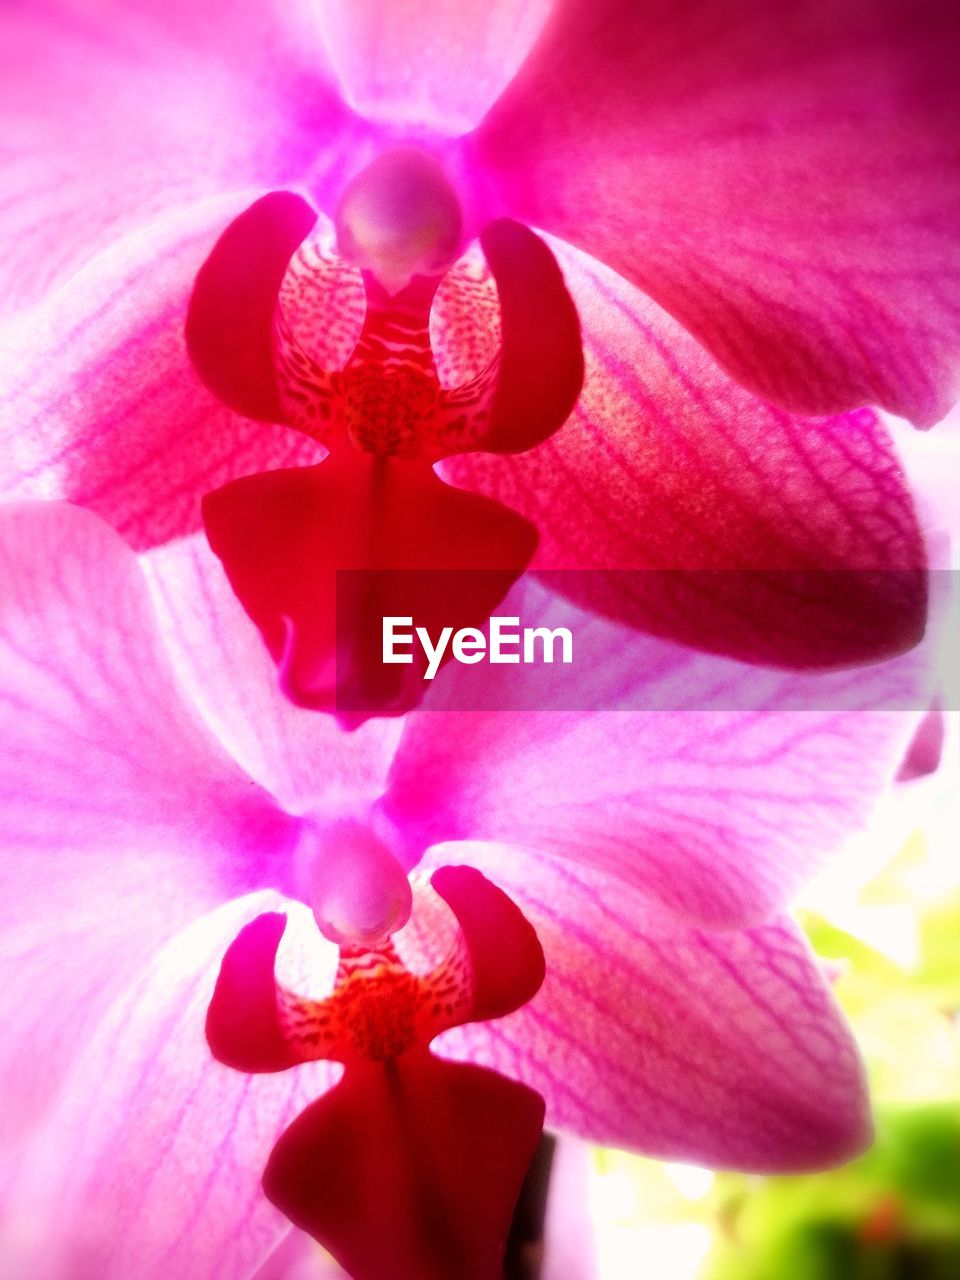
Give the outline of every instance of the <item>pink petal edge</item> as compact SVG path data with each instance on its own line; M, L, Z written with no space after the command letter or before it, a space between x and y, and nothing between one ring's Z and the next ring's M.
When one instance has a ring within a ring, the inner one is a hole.
M534 923L547 955L547 979L534 1001L501 1023L455 1029L437 1040L437 1051L496 1067L538 1090L548 1100L547 1124L604 1143L636 1149L653 1156L763 1172L794 1172L821 1168L850 1159L868 1144L871 1134L866 1085L857 1049L816 963L797 929L783 918L743 931L716 933L687 929L643 901L625 881L588 872L547 856L518 856L504 846L448 845L431 855L431 861L468 860L502 886Z

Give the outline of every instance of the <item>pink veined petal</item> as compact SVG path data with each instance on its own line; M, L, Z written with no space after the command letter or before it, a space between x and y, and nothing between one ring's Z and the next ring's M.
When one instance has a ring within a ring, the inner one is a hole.
M427 127L443 134L458 134L474 126L507 84L536 40L548 12L551 0L419 0L399 5L388 0L329 0L322 11L327 50L348 102L369 119Z
M47 1255L50 1280L75 1280L81 1273L102 1280L163 1280L176 1274L213 1280L247 1280L289 1229L289 1223L265 1200L260 1185L261 1170L279 1133L305 1105L333 1083L338 1071L324 1064L269 1079L255 1079L230 1070L213 1061L203 1036L204 1017L225 947L246 920L274 906L291 907L273 894L258 894L226 905L177 935L138 981L131 983L100 1024L96 1037L74 1065L70 1085L44 1133L24 1156L11 1211L23 1221L33 1221L39 1236L33 1264ZM313 928L308 912L298 908L299 931L305 935ZM17 1280L39 1273L25 1268Z
M761 921L789 902L804 881L858 831L893 778L936 680L926 648L882 665L826 676L779 673L698 654L631 633L528 589L511 594L500 608L530 627L566 626L573 632L576 691L561 698L543 675L553 669L539 664L512 667L508 682L499 666L453 667L404 729L382 805L405 841L411 865L432 844L447 840L493 840L554 855L621 879L685 918L717 927L739 927Z
M183 333L187 304L197 271L224 226L251 201L249 191L186 210L119 243L73 279L69 286L8 331L0 360L5 392L0 411L0 491L12 497L65 496L98 512L138 548L151 545L199 528L201 496L234 476L279 465L315 460L323 454L310 440L284 428L252 423L228 411L204 388L189 362Z
M471 159L481 169L491 214L507 212L581 245L646 290L703 342L738 380L783 406L805 413L837 412L864 403L880 404L924 426L937 422L960 391L960 80L960 14L951 0L802 0L787 7L742 0L721 6L710 0L560 0L534 53L470 142Z
M868 409L830 419L804 419L776 408L738 387L673 319L634 288L585 255L553 244L581 317L587 366L584 391L571 419L549 440L523 457L503 459L478 454L446 461L443 474L495 497L532 519L541 536L534 567L590 570L566 581L581 602L646 631L746 660L796 667L833 667L880 658L907 648L922 636L926 609L925 553L909 491L887 434Z
M4 193L0 205L0 278L4 308L11 311L32 302L118 236L182 205L251 183L274 186L310 176L330 139L350 118L328 76L315 9L303 1L233 6L227 22L221 5L211 2L151 3L132 5L113 2L92 7L68 3L8 5L0 18L0 113L5 125L0 154Z
M70 1057L117 993L178 928L225 898L270 881L272 868L287 858L295 824L231 762L182 699L154 624L147 589L134 556L97 517L61 504L17 504L0 509L0 739L0 931L3 937L0 985L4 1038L0 1061L0 1130L8 1141L32 1123L65 1072Z
M256 629L233 594L220 563L201 534L148 552L141 560L152 588L160 628L179 678L196 707L230 754L290 812L363 805L381 793L402 728L402 720L373 719L352 733L341 731L332 717L294 706L278 687L276 669Z
M547 855L523 855L504 847L471 845L438 849L430 858L437 863L459 855L498 882L529 916L543 942L547 961L547 981L533 1001L501 1023L455 1028L436 1041L437 1051L496 1067L538 1090L547 1099L547 1124L604 1143L638 1149L650 1155L766 1172L816 1169L852 1158L870 1141L870 1125L865 1080L855 1044L802 937L786 918L746 930L715 933L690 929L649 905L625 881L574 868Z

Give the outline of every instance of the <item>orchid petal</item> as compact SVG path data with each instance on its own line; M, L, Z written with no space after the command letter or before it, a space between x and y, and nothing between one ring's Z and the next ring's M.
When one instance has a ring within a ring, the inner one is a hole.
M205 497L202 516L211 546L222 562L232 585L280 668L284 689L297 705L335 713L346 726L377 714L400 715L416 704L423 692L422 668L384 665L380 632L383 617L410 615L434 633L449 621L456 628L481 624L527 566L536 544L536 532L528 522L498 502L445 485L428 466L406 465L346 449L314 467L277 471L241 479Z
M73 1072L69 1086L42 1139L34 1142L23 1163L13 1209L47 1229L46 1249L56 1251L55 1280L73 1280L82 1265L100 1280L165 1280L169 1275L202 1276L207 1280L245 1280L284 1236L290 1225L263 1198L260 1173L276 1136L307 1102L332 1084L337 1071L324 1065L279 1077L252 1080L213 1061L203 1037L204 1016L225 945L248 918L285 902L274 895L260 894L226 905L177 935L110 1011ZM310 930L309 915L300 907L300 929Z
M755 398L730 380L695 341L648 298L587 257L554 244L583 325L588 374L580 403L565 427L527 456L505 459L474 455L444 462L444 475L501 500L533 521L542 537L533 567L586 570L567 579L581 602L641 629L741 659L797 667L831 667L888 656L914 644L922 634L926 608L925 554L909 491L886 432L869 410L821 421L797 418Z
M436 1280L491 1280L500 1272L508 1228L521 1183L540 1139L544 1103L533 1091L501 1075L472 1065L443 1061L420 1049L388 1064L370 1063L349 1069L335 1088L308 1108L279 1139L263 1176L266 1193L296 1225L319 1238L355 1280Z
M28 504L0 508L0 553L3 557L4 598L2 603L5 742L3 826L12 843L41 850L62 849L64 825L76 849L153 851L172 838L205 853L210 864L222 850L229 883L242 884L246 869L237 854L250 851L267 836L279 813L273 800L236 769L181 698L155 626L147 587L135 557L112 530L95 516L64 504Z
M329 79L315 11L303 1L234 6L225 22L222 7L210 0L164 4L150 1L133 6L115 1L97 5L95 14L66 3L5 6L0 19L0 112L4 118L4 198L0 213L0 278L4 307L13 311L36 300L117 238L178 207L248 184L270 187L309 177L330 140L349 118Z
M326 1251L322 1249L306 1233L293 1229L250 1280L351 1280Z
M651 0L559 0L539 46L474 137L471 150L490 195L491 215L505 210L591 251L655 298L708 347L735 378L776 403L803 413L832 413L873 402L926 426L940 418L960 392L960 251L955 232L960 213L960 86L956 74L960 21L956 7L937 0L877 5L855 0L802 0L784 11L757 0L734 0L720 11L710 0L691 0L680 8Z
M508 597L504 607L530 627L566 625L575 637L574 689L552 686L544 674L557 669L537 664L514 666L507 680L498 666L450 669L420 712L407 720L383 804L414 864L428 845L447 840L484 839L547 852L621 878L647 897L694 921L725 927L755 923L788 903L799 888L864 822L895 773L936 680L926 649L875 667L825 676L788 675L684 651L583 614L528 586Z
M505 1071L539 1091L547 1101L547 1124L599 1142L638 1149L649 1155L766 1172L822 1168L857 1155L871 1138L866 1086L855 1044L805 943L792 923L780 918L749 930L715 933L688 929L647 904L627 882L571 867L552 857L517 853L503 846L447 846L432 853L434 863L464 858L500 884L530 918L545 947L548 977L534 1001L500 1024L456 1028L437 1041L437 1049Z
M350 734L340 731L333 718L297 707L279 691L276 670L258 633L234 595L222 567L201 534L153 550L141 559L151 586L160 629L180 681L203 718L244 771L267 789L287 811L300 814L316 809L341 810L366 804L381 793L402 727L402 720L374 719Z
M91 514L59 504L20 504L0 509L0 557L4 590L0 611L0 718L5 749L0 764L0 825L5 853L0 861L4 1043L1 1059L6 1137L30 1123L58 1081L73 1051L120 988L179 927L224 897L263 883L272 862L283 863L293 838L292 823L230 760L182 701L153 622L146 586L134 557L116 535Z
M383 0L327 0L322 13L328 53L350 104L369 119L424 126L445 134L458 134L473 126L502 91L534 42L549 10L551 0L430 0L400 5Z
M323 456L318 447L290 430L247 422L221 406L203 387L188 361L183 329L193 279L221 230L252 199L249 192L188 210L118 244L73 280L70 286L8 332L1 365L6 391L0 411L0 443L5 461L0 469L0 487L6 497L66 496L98 512L140 548L200 527L200 495L237 474Z
M904 782L911 781L934 774L941 764L946 740L946 722L943 708L938 699L918 725L897 773L897 781Z

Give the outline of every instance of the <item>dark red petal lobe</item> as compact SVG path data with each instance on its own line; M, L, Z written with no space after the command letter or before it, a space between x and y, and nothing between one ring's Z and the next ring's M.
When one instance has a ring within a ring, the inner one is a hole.
M277 950L286 925L286 916L278 913L265 913L242 929L225 954L206 1019L206 1037L213 1056L225 1065L244 1072L274 1072L284 1070L303 1061L289 1046L279 1023L274 967Z
M549 437L569 417L583 384L584 367L578 314L555 258L545 243L526 227L510 219L499 219L489 224L480 235L480 243L497 284L501 309L502 345L497 386L492 405L490 426L480 446L485 452L510 453L527 450Z
M345 449L313 468L277 471L240 479L204 498L203 517L210 545L223 562L232 586L280 667L285 690L296 704L342 713L344 723L357 724L369 714L400 714L418 702L424 690L419 647L414 647L414 666L382 664L382 617L409 616L435 636L442 626L480 626L526 566L537 544L532 524L495 501L448 487L425 465L404 464Z
M904 782L927 776L936 772L942 759L946 738L946 726L944 712L938 700L930 709L920 724L897 774L897 780Z
M461 931L460 940L468 953L474 1004L470 1018L457 1021L492 1019L506 1015L529 1001L539 989L545 976L544 954L534 928L513 901L478 870L465 866L444 866L431 876L431 886L448 904L457 918Z
M320 1240L355 1280L501 1280L504 1245L514 1205L541 1133L545 1105L537 1093L484 1068L441 1060L417 1049L388 1064L369 1064L351 1069L334 1089L312 1104L282 1135L268 1162L262 1185L269 1199L298 1227Z
M225 230L198 274L187 314L186 335L189 356L205 385L226 405L251 419L273 422L285 422L277 388L274 359L274 317L280 286L291 257L315 225L317 214L306 201L293 193L277 191L262 197Z

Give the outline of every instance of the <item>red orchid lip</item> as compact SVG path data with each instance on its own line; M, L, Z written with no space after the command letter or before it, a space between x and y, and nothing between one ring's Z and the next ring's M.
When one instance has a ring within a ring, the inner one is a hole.
M430 345L430 313L439 277L416 276L394 295L365 273L366 315L354 350L341 370L322 369L300 346L277 304L289 260L317 220L307 203L289 192L275 192L260 199L225 231L198 275L187 316L187 346L196 369L211 390L229 406L255 418L283 422L312 435L329 448L332 456L315 468L246 477L205 497L204 528L237 593L278 664L283 690L300 706L336 712L340 700L363 709L340 717L351 728L372 714L402 715L420 701L424 687L415 674L385 670L375 645L380 617L413 613L424 626L435 627L440 609L459 627L482 624L529 562L537 542L534 528L504 505L445 485L431 469L436 459L465 448L509 452L530 448L554 432L569 414L582 384L583 362L577 314L551 251L530 230L508 220L492 222L479 237L500 295L502 345L486 369L462 388L445 389L439 381ZM437 187L442 177L435 164L400 151L380 157L425 190L426 214L439 223L429 233L443 245L460 234L449 210L452 188ZM341 240L366 234L378 253L373 216L363 201L372 185L378 195L384 182L376 160L343 196ZM337 570L379 573L346 621L336 591ZM415 223L403 232L420 255L434 252ZM405 218L412 192L402 186ZM429 183L420 171L429 162Z
M371 947L342 947L334 992L323 1000L307 1000L277 985L273 966L286 921L284 915L268 913L247 924L227 950L207 1014L206 1037L215 1058L236 1070L273 1073L310 1060L333 1058L346 1064L343 1080L310 1107L279 1137L264 1174L265 1193L297 1226L315 1236L357 1280L490 1280L499 1273L512 1209L543 1129L544 1103L539 1094L488 1069L437 1058L426 1047L439 1032L465 1022L500 1017L532 999L544 979L544 956L533 928L505 894L473 868L447 866L435 871L431 884L454 912L461 930L447 959L425 976L407 971L390 941Z

